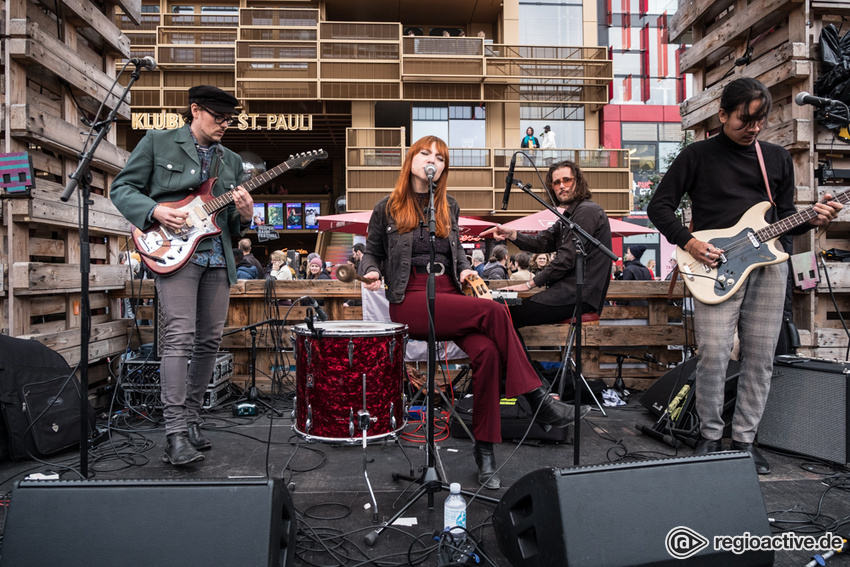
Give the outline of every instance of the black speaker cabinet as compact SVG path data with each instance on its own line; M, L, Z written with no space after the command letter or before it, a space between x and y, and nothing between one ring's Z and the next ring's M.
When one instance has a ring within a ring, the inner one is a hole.
M251 566L285 567L293 562L296 524L291 497L281 479L255 480L178 481L154 480L116 481L24 481L13 487L0 554L0 565L8 567L26 565L78 567L139 566L193 566L216 567Z
M513 566L559 567L570 566L619 567L660 566L767 566L773 564L774 552L750 552L739 555L714 549L713 536L735 536L748 532L754 536L770 536L770 528L754 465L748 454L735 452L696 457L563 469L542 469L524 476L506 491L494 513L494 526L500 548Z
M842 464L850 463L850 419L850 397L848 393L848 375L850 371L850 363L845 363L793 357L776 357L770 391L758 433L758 444Z
M662 415L672 400L684 385L693 383L695 375L698 357L694 357L667 372L659 378L641 395L640 402L645 408L658 417ZM740 370L740 362L731 359L727 368L727 377L725 387L725 405L733 412L736 395L737 380Z

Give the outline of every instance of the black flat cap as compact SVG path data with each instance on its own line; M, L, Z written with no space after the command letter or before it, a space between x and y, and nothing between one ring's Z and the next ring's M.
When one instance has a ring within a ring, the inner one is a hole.
M205 107L215 112L223 114L236 114L239 112L235 108L238 104L238 100L228 93L217 87L208 85L200 85L189 88L189 104L195 103Z

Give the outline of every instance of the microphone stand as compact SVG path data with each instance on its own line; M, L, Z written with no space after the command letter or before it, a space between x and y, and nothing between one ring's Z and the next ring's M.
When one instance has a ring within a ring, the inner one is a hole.
M594 246L613 261L617 261L617 256L597 239L588 233L580 226L553 206L547 203L533 192L531 184L525 184L516 178L510 181L552 212L577 236L573 239L576 249L576 262L575 266L576 278L576 305L573 323L575 329L576 357L575 366L576 372L573 380L575 396L574 403L575 420L574 425L574 465L578 466L580 462L581 419L579 419L581 408L582 358L582 326L583 304L582 294L584 283L587 255L586 248L588 244Z
M96 123L90 126L98 132L89 148L78 156L80 160L77 169L69 176L69 180L60 198L62 202L67 202L79 184L83 209L81 214L80 237L80 265L81 287L80 310L81 314L80 333L80 385L81 389L80 404L80 473L83 478L88 478L88 439L91 432L88 416L88 379L89 349L91 333L91 319L89 289L90 259L89 226L89 208L94 202L90 200L91 192L89 167L95 151L117 118L117 109L123 104L133 85L140 77L142 66L138 62L129 82L118 101L111 110L106 120Z
M434 494L447 489L440 477L436 467L436 448L434 440L434 418L433 395L435 387L436 359L435 300L435 278L436 262L435 258L436 214L434 202L435 184L429 176L428 228L429 232L429 265L426 292L429 323L428 350L428 371L426 385L426 436L425 448L427 464L419 478L393 472L393 479L420 483L419 487L393 517L365 536L364 540L367 545L372 546L382 532L399 518L423 496L427 494L429 510L434 508ZM496 505L500 500L480 495L462 489L461 493Z
M249 374L251 381L249 388L236 400L229 405L234 406L241 402L246 401L254 405L258 403L274 413L279 417L283 417L283 412L273 407L270 403L266 402L256 386L256 371L257 349L256 344L257 332L257 328L267 324L275 324L280 320L274 319L268 319L257 323L229 331L221 336L223 337L249 330L251 337L250 360Z

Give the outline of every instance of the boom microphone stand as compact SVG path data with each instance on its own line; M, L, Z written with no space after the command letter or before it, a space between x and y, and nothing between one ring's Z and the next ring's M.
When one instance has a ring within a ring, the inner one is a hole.
M428 223L429 237L429 265L426 291L429 323L427 393L425 398L426 406L426 441L425 448L427 465L419 478L397 473L392 474L393 480L405 480L420 483L419 487L397 513L375 530L366 535L364 540L367 545L372 546L383 531L398 519L424 495L428 495L428 509L434 509L434 494L447 489L440 477L436 467L436 446L434 440L434 420L433 393L435 386L436 360L435 301L435 272L437 268L435 254L436 222L434 200L435 185L433 179L434 171L425 166L429 184L429 219ZM476 499L498 504L498 499L477 495ZM462 489L461 493L471 496L476 494Z
M83 478L88 478L88 440L91 430L88 418L88 379L89 347L91 332L91 319L89 289L90 259L89 226L89 206L94 203L90 199L90 185L91 175L89 167L97 147L109 131L112 125L117 119L117 109L123 104L133 85L140 77L145 61L135 60L136 69L131 73L131 78L117 102L111 110L106 120L92 124L91 129L98 131L90 147L79 155L80 160L76 171L69 176L69 180L60 198L64 202L68 201L79 183L82 207L80 228L80 263L81 289L80 308L81 316L80 339L80 384L81 388L80 405L80 472Z
M256 385L256 370L257 350L256 346L257 328L267 324L275 324L280 320L274 319L268 319L257 323L241 327L223 334L222 337L248 330L251 336L250 361L249 375L251 379L251 383L248 389L244 392L240 398L234 401L231 405L235 407L241 402L247 402L251 404L260 404L269 410L275 413L278 417L282 417L283 413L264 400Z
M576 347L576 360L575 364L576 374L573 378L575 396L574 403L575 418L574 427L574 465L578 466L580 462L580 443L581 421L580 417L581 407L582 347L582 322L583 306L582 292L584 283L587 255L586 249L588 244L597 248L614 262L618 257L608 248L581 227L559 211L553 206L547 203L533 192L531 184L525 184L520 180L512 178L508 182L517 186L549 210L568 227L577 236L573 239L576 249L576 306L573 324L576 329L575 337Z

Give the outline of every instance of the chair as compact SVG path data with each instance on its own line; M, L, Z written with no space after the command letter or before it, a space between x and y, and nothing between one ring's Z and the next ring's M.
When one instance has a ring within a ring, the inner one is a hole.
M575 318L570 318L559 323L559 325L570 325L570 330L567 337L564 349L564 353L558 373L557 373L553 387L557 386L559 398L563 396L565 381L567 377L567 368L574 372L576 368L575 362L572 357L572 351L577 329L575 322ZM599 313L583 313L581 319L582 326L598 326L600 317ZM581 381L591 396L602 415L608 417L598 399L590 388L588 383L583 374L580 377ZM577 388L575 395L580 395L580 391Z

